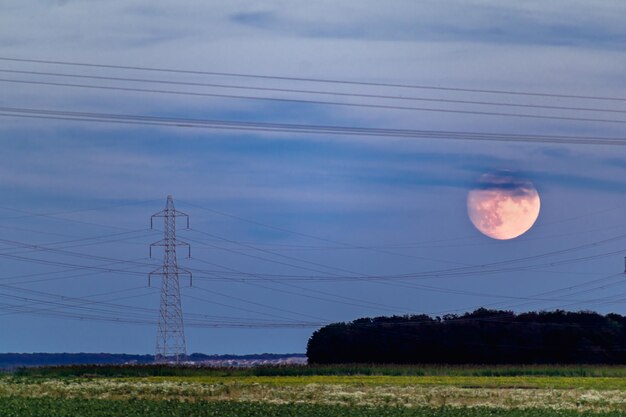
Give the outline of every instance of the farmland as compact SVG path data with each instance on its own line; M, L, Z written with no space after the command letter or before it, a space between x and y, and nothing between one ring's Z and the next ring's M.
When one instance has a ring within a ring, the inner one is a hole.
M266 367L246 369L224 368L218 369L145 366L121 367L69 367L26 369L0 377L0 416L64 416L159 415L282 416L437 416L445 417L478 416L617 416L626 414L626 367L578 366L551 367L547 366L358 366Z

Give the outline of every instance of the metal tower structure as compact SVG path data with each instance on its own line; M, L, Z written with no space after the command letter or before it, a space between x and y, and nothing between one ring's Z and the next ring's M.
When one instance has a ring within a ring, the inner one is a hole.
M151 216L151 229L154 219L160 217L164 218L164 238L150 245L150 257L152 257L152 248L156 246L164 246L163 265L149 274L148 279L149 287L153 275L161 276L160 307L156 343L155 362L172 362L179 363L186 359L186 344L184 332L183 313L181 303L179 275L189 275L191 284L191 272L178 267L176 251L177 246L187 246L190 254L190 245L176 239L176 217L185 217L187 221L187 228L189 228L189 216L175 209L172 196L170 194L167 198L165 209Z

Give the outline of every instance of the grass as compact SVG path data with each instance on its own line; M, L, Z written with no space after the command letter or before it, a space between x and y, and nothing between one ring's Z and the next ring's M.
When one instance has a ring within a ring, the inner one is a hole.
M203 416L237 417L412 417L613 417L624 416L619 412L603 412L599 413L553 410L545 409L501 410L490 408L457 408L443 407L435 409L427 407L412 408L400 407L352 407L309 404L274 404L247 402L206 402L188 403L173 401L151 401L133 400L125 402L108 400L78 399L55 400L48 398L33 399L13 398L0 398L0 415L7 417L38 417L43 416L66 417L74 416L91 417L119 416L132 417L154 417L177 416L198 417Z
M58 415L136 415L134 409L143 410L142 415L307 416L367 416L371 415L390 416L567 416L594 415L611 416L626 415L626 366L397 366L342 365L338 366L295 366L248 368L208 368L155 366L115 367L110 366L84 367L62 367L26 369L9 376L0 376L0 416ZM30 409L62 406L77 410L85 404L92 404L93 411L102 408L103 413L122 407L131 407L117 414L57 414L54 410L49 413L32 414ZM19 409L14 414L8 413L8 409ZM101 405L113 401L109 407ZM301 414L290 414L298 409Z
M465 376L397 376L375 375L333 376L320 375L316 376L284 376L280 377L268 376L221 377L215 376L177 377L161 377L133 378L129 380L141 380L155 382L165 382L169 381L188 382L207 384L238 384L243 385L260 384L274 386L300 386L310 384L333 385L382 386L448 386L470 388L512 388L535 389L583 389L606 390L626 390L626 379L618 377L572 377L522 376L505 377Z
M144 365L132 366L92 365L60 366L18 369L14 374L18 376L45 377L74 377L81 376L126 377L170 376L190 377L197 376L234 377L257 376L384 376L456 376L479 377L545 376L554 377L619 377L626 378L626 366L574 365L462 365L455 366L447 365L385 365L349 364L348 365L268 366L249 368L215 368L191 366Z
M305 403L323 405L379 407L383 406L404 407L488 407L510 410L532 408L547 408L559 410L594 411L626 411L626 391L617 389L606 390L573 388L561 389L536 387L492 386L482 387L474 380L471 386L450 383L456 378L467 378L471 381L474 377L410 377L372 376L354 377L319 376L313 377L193 377L103 378L50 378L6 377L0 379L0 398L17 398L98 399L115 400L124 402L139 399L149 401L179 401L191 403L205 401L236 401L266 403ZM428 383L397 383L399 379L421 380L423 378L436 378ZM512 377L480 377L488 380ZM513 377L522 380L526 377Z

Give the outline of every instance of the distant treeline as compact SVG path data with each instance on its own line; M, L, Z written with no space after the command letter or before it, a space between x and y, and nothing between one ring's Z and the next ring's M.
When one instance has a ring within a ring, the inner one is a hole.
M314 332L308 342L307 355L309 363L326 364L330 363L465 364L578 364L585 363L626 364L626 317L616 314L601 315L594 312L568 312L564 311L516 313L509 311L480 309L461 315L447 315L435 318L425 315L414 315L370 318L363 318L347 323L330 324Z
M103 353L4 353L0 355L0 368L11 368L23 366L60 365L81 364L119 364L131 362L136 363L150 363L154 361L154 357L150 355L117 354Z
M19 367L42 366L79 365L85 364L100 365L141 364L150 364L154 362L154 355L121 354L101 353L0 353L0 369L10 369ZM190 361L225 360L239 360L243 359L254 360L261 360L280 359L286 357L300 357L305 355L299 354L274 354L268 353L244 355L209 355L198 353L193 353L186 358Z

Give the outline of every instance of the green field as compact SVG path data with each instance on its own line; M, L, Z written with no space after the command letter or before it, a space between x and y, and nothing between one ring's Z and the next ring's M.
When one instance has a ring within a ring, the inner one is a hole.
M575 377L626 377L626 366L608 365L609 366L595 365L492 365L487 366L475 365L384 365L348 364L344 365L275 366L265 366L250 368L211 368L191 366L143 365L132 366L98 365L85 366L83 365L22 368L13 373L18 376L51 377L71 377L89 375L113 377L180 376L319 376L326 375L347 376L351 375L418 376L548 376Z
M600 413L539 409L510 410L486 408L455 408L447 407L434 409L429 407L412 408L404 407L368 407L356 406L350 407L313 404L275 404L248 402L211 402L189 403L174 401L126 401L70 399L66 400L50 399L4 399L0 400L0 415L8 417L40 417L47 416L66 417L75 416L92 417L113 416L136 417L163 417L167 416L204 417L212 416L227 417L484 417L617 417L625 415L620 412L606 412Z
M585 366L382 366L353 365L345 366L272 367L248 369L173 368L160 366L124 367L61 367L23 370L0 377L0 416L227 416L439 416L443 417L504 416L626 416L626 367Z
M167 416L204 417L212 416L227 417L435 417L582 417L618 417L624 415L619 412L608 412L600 413L539 409L510 410L486 408L478 408L464 409L447 407L434 409L427 407L414 408L402 407L358 407L333 406L314 404L276 404L245 402L211 402L189 403L173 401L127 401L68 399L70 400L42 399L23 399L0 399L0 415L8 417L38 417L49 416L64 417L77 416L90 417L113 416L136 417L163 417Z

